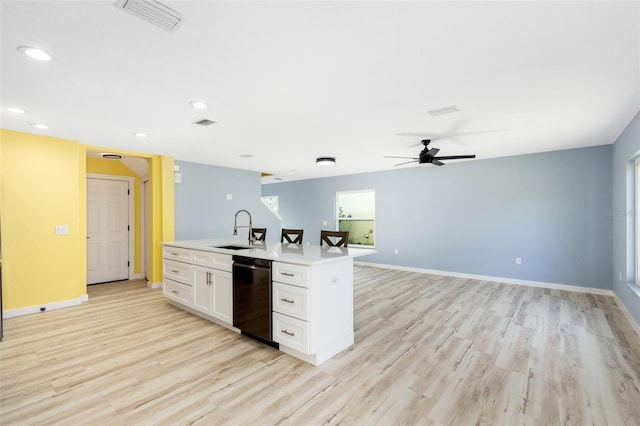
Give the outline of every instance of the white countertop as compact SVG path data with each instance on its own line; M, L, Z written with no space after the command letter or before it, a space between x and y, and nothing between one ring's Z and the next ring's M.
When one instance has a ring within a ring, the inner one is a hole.
M327 263L340 260L377 253L375 249L347 247L331 247L308 244L296 244L273 242L268 241L256 242L250 247L246 239L203 239L201 240L194 240L163 242L163 245L193 249L272 260L277 260L289 263L308 265ZM237 250L219 248L224 245L242 246L247 248Z

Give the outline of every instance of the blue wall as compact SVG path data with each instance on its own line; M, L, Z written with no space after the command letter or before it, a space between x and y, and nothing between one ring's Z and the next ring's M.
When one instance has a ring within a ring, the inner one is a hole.
M600 288L611 288L612 260L612 217L604 213L612 206L612 145L457 163L452 162L443 167L411 167L388 171L263 185L263 195L279 195L279 211L285 226L305 228L305 240L317 244L320 229L335 229L335 192L349 190L376 189L376 254L361 258L361 261L445 271ZM515 257L522 257L522 265L515 265Z
M232 238L235 213L240 209L246 209L251 213L254 227L267 227L267 240L279 241L280 233L280 220L260 201L261 191L261 175L257 172L180 161L176 161L182 174L182 183L175 185L175 240L211 238ZM248 228L239 228L237 238L248 239ZM238 224L248 224L248 218L244 213L238 216ZM226 194L232 194L232 200L226 200Z
M640 298L626 286L626 281L633 282L635 265L634 258L635 249L634 245L635 213L633 190L633 160L640 150L640 113L638 113L618 139L614 145L613 150L613 206L612 210L613 216L613 271L612 282L614 291L625 305L638 324L640 324ZM622 272L622 280L619 279Z

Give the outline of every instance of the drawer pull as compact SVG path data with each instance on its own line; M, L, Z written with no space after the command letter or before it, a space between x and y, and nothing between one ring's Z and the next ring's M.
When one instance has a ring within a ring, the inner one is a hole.
M176 256L178 256L180 254L176 252L172 252L171 255Z
M294 277L295 275L296 274L284 272L281 272L281 275L290 277Z
M179 273L181 271L172 269L171 272L175 273Z
M291 303L291 304L295 303L294 300L290 300L286 298L281 298L280 300L287 303Z
M281 330L281 332L285 334L293 337L294 335L295 337L295 332L290 332L286 330Z
M171 290L171 292L175 294L179 294L179 292L175 290Z

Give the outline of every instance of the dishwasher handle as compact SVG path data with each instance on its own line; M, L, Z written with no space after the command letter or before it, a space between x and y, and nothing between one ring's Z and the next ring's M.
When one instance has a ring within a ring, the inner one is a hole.
M259 268L262 269L271 269L268 267L257 265L251 265L239 263L238 264L237 262L233 264L234 267L238 267L243 268L250 269L254 270Z

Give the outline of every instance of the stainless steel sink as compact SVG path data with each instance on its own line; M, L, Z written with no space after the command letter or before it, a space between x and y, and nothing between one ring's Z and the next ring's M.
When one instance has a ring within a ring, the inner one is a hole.
M221 246L213 245L210 247L217 248L231 250L239 250L248 249L250 248L246 246L232 245L225 245Z

